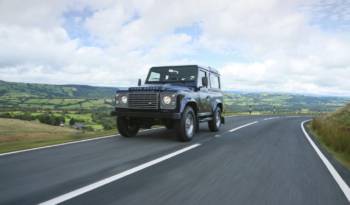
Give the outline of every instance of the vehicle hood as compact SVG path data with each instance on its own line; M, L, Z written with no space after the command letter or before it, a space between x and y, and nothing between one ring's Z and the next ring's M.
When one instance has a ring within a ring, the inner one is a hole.
M152 84L149 85L145 84L145 85L137 87L131 87L127 90L130 91L157 91L161 92L166 91L164 92L169 91L175 92L178 91L189 91L195 89L193 88L188 86L175 84L166 84L156 85Z

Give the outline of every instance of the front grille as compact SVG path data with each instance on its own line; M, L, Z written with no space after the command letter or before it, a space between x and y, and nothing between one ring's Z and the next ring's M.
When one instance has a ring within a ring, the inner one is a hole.
M158 109L159 105L159 95L158 93L150 92L133 92L128 94L128 104L129 108L134 109Z

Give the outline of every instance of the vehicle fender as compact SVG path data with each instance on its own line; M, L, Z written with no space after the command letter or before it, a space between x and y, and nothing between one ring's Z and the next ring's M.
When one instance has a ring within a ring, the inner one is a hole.
M194 109L196 113L198 110L197 106L197 102L194 98L187 96L183 96L183 97L178 100L180 100L179 105L179 112L182 113L183 113L184 110L186 106L190 104L190 105L194 106Z
M219 106L220 106L221 110L222 113L224 110L224 105L222 101L222 99L218 98L220 99L215 99L214 103L213 104L212 111L213 113L215 109ZM222 115L221 119L221 123L224 124L225 124L225 119L223 115Z
M220 105L222 113L223 111L223 104L222 99L218 98L214 100L212 104L212 112L215 112L213 111L217 108L216 107Z

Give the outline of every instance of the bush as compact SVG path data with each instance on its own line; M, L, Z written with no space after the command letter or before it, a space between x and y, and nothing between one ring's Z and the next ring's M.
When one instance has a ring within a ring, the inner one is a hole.
M38 119L41 123L52 125L58 126L62 123L65 123L65 118L62 116L55 116L51 114L46 113L44 114L39 116Z
M31 121L37 119L35 117L30 114L30 113L27 112L21 115L16 116L15 118L22 120L24 120Z
M69 122L69 125L72 126L76 123L76 120L73 118L71 118Z
M54 124L54 121L51 115L47 114L43 114L43 115L38 116L38 120L42 123L51 125Z
M115 125L108 122L104 122L102 125L105 131L106 130L110 130L114 128L115 126Z
M115 117L113 117L111 116L109 111L96 111L92 113L92 120L96 123L101 124L103 126L104 130L110 130L116 128L116 126Z
M93 127L89 126L87 126L83 128L83 130L88 131L94 131Z
M12 117L11 113L7 112L8 113L1 113L0 116L2 118L12 118Z

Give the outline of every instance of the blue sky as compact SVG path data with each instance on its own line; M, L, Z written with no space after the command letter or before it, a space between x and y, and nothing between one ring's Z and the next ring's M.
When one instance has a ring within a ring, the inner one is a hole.
M93 11L87 8L86 8L82 10L70 10L64 13L63 16L64 21L62 26L64 28L71 39L78 39L82 42L82 46L98 46L94 41L94 40L90 34L84 26L84 22L85 20L93 15Z
M244 0L231 1L227 0L210 1L202 0L157 1L151 0L144 1L74 0L33 1L5 0L0 3L0 80L60 84L82 84L112 86L125 86L134 85L137 79L145 76L149 67L155 65L199 64L215 67L221 72L224 88L243 91L286 92L325 95L350 96L350 84L345 83L350 75L350 60L347 55L350 51L350 2L342 0L266 0L262 1Z

